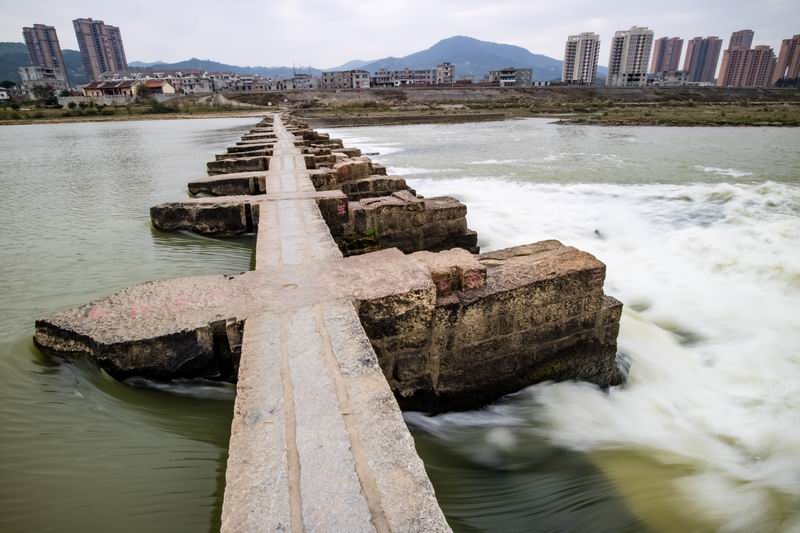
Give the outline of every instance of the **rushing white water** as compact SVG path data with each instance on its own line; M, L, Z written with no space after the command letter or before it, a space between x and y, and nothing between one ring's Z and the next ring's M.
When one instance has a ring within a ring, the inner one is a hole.
M719 152L745 150L750 140L727 146L710 133L684 162L679 162L682 146L669 147L681 129L591 129L582 142L513 151L507 148L495 159L473 156L454 160L441 150L424 150L425 140L438 134L431 126L394 130L423 173L404 172L407 161L397 149L381 161L406 176L412 186L426 196L453 194L467 204L469 227L478 231L483 249L497 249L552 237L591 252L608 265L606 291L625 303L619 347L631 362L628 383L607 392L579 383L545 383L528 388L510 401L481 412L425 418L412 415L408 421L474 458L514 448L523 453L532 436L586 454L620 486L625 465L634 469L643 456L656 467L632 474L633 478L657 475L670 487L668 497L656 513L641 503L661 496L643 493L631 496L623 485L618 487L641 522L658 530L681 530L680 514L695 527L731 531L800 531L800 180L797 132L788 130L771 149L774 159L748 163L747 155L735 154L736 166L720 164ZM525 143L525 127L496 125L483 144ZM346 138L350 134L378 143L393 136L388 129L333 131ZM566 135L554 125L529 124L531 143L543 135ZM468 427L481 427L481 447L463 438ZM654 176L672 175L667 179L633 178L649 165ZM733 138L743 131L711 130ZM605 460L623 453L628 459ZM781 182L767 180L780 175Z

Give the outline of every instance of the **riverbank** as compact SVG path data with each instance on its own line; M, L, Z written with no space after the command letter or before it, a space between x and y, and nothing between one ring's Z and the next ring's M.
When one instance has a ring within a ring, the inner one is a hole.
M372 113L368 111L321 113L298 112L299 116L316 126L344 127L414 124L479 122L521 118L550 118L561 124L619 126L767 126L794 127L800 126L800 104L763 104L758 106L744 105L698 105L643 107L620 106L582 111L573 109L560 112L545 112L522 108L506 108L494 113L468 111L443 115L433 110L427 113L416 112Z
M384 125L447 122L466 122L512 118L545 117L572 124L703 126L714 125L781 126L800 126L800 89L774 89L695 87L641 87L629 88L605 87L567 87L557 86L516 88L451 86L385 89L321 91L289 91L279 94L251 94L228 96L238 102L264 106L274 101L280 101L290 106L296 114L316 125L338 126Z
M267 109L289 108L298 116L316 126L336 127L497 121L512 118L546 117L564 124L623 125L632 126L800 126L800 89L775 89L696 87L539 87L509 88L478 86L419 87L413 88L333 90L312 90L182 97L163 104L153 102L126 106L100 106L19 110L0 108L0 125L43 123L256 116Z
M653 106L616 106L572 114L559 120L558 124L579 124L613 126L792 126L800 126L800 105L792 102L782 103L762 103L756 104L744 103L723 105L719 104L696 104Z
M382 106L351 104L326 108L295 110L296 114L316 126L343 127L412 124L476 122L535 117L555 119L559 124L577 124L619 126L800 126L800 102L765 102L754 104L748 102L697 104L693 102L662 104L617 104L589 103L578 101L525 106L485 103L478 105L459 105L457 110L439 105L386 108Z
M44 114L40 117L29 117L17 119L0 119L0 126L17 125L71 123L106 122L156 120L200 119L221 118L239 118L258 117L264 115L255 110L211 110L199 112L179 112L155 113L121 114L66 116L55 114Z
M263 106L230 100L221 94L199 96L193 95L179 97L165 102L143 100L122 105L107 105L81 102L77 104L73 101L61 107L56 105L44 106L32 103L25 107L15 104L5 104L0 106L0 125L12 125L46 123L99 122L141 120L197 118L229 118L261 116L270 106Z
M469 112L461 113L439 113L435 112L421 113L413 112L383 113L370 114L366 113L340 114L330 115L322 114L318 115L297 113L303 120L307 120L312 127L324 126L336 127L382 126L395 125L449 123L482 122L504 120L509 117L504 113Z

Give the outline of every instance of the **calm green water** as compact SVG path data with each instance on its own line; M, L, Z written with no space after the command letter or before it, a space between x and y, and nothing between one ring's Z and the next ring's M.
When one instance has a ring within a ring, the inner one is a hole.
M117 383L88 363L66 362L41 355L31 343L35 317L149 279L249 270L253 242L212 240L193 236L156 233L149 224L149 206L161 202L185 198L188 178L204 175L205 162L257 122L256 118L0 127L0 296L0 531L74 532L209 531L217 529L233 399L232 387L212 384L176 384L164 389L138 388Z
M459 531L800 531L800 186L800 129L613 128L559 127L537 119L501 123L341 129L332 133L371 153L427 196L452 193L467 203L469 223L488 250L554 237L592 252L608 264L607 291L627 303L619 345L632 364L629 383L608 393L580 384L541 384L483 410L433 417L406 415L449 522ZM256 118L0 127L0 428L0 531L212 531L217 529L233 395L232 387L209 383L133 386L116 383L90 364L49 358L37 353L30 341L35 317L149 279L248 270L252 261L252 240L218 240L152 231L147 210L155 203L185 198L187 179L203 175L205 162L249 128Z

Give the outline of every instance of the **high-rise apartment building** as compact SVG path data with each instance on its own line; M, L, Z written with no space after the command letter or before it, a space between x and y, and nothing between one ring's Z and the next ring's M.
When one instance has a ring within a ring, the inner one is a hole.
M712 83L715 81L715 76L722 45L722 39L715 36L710 36L705 38L697 37L690 39L687 43L687 50L683 69L687 74L687 82Z
M566 43L562 74L562 82L578 85L594 85L596 77L600 45L599 36L591 32L584 32L577 35L569 36Z
M752 30L746 29L744 30L740 30L732 33L730 40L728 49L751 49L754 33Z
M789 39L785 39L782 41L772 81L774 83L781 79L795 79L800 78L800 33Z
M99 80L103 72L113 72L128 70L127 62L119 27L107 25L102 21L95 21L89 18L73 20L73 24L78 42L82 60L87 77L91 80Z
M732 34L728 49L724 50L717 86L740 87L765 87L771 85L776 65L776 59L773 49L765 44L750 49L754 33L750 30L741 30Z
M652 61L650 69L652 73L676 72L679 68L679 62L683 45L683 39L676 37L671 38L667 37L656 39L654 43Z
M616 32L611 44L609 61L607 85L624 86L644 86L647 82L647 72L653 40L653 31L645 27L638 27L634 26L628 30Z
M33 66L51 69L59 69L64 76L64 80L68 83L66 76L66 68L64 64L63 58L56 31L54 27L40 24L34 24L33 27L27 27L23 28L23 36L29 52L31 60Z

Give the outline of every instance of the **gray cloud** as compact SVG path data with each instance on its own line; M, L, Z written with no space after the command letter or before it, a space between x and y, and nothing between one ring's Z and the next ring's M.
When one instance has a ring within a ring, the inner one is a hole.
M508 0L365 0L247 0L175 2L148 2L137 5L96 0L79 0L72 2L18 2L8 5L0 22L0 41L21 41L21 27L35 23L55 25L63 48L78 48L71 23L73 18L92 17L120 27L129 60L175 61L194 56L228 63L272 66L298 64L331 67L352 59L373 59L389 55L401 56L427 47L440 39L458 34L526 47L532 51L561 59L566 35L589 30L600 34L603 44L600 61L606 64L609 43L614 31L636 25L649 26L657 34L688 38L698 35L718 35L726 41L732 31L748 27L755 31L755 43L778 47L780 40L800 32L800 4L795 0L675 0L656 5L638 0L605 1L577 0L540 1Z

